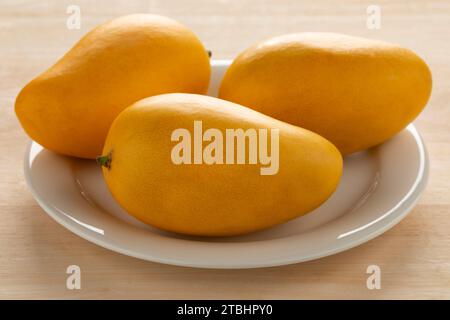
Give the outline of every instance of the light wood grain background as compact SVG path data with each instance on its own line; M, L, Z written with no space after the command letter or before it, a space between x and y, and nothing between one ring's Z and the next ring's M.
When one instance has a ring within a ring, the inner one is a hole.
M56 1L0 0L0 298L279 298L340 298L349 299L372 298L450 298L450 5L450 1L275 1L222 0L218 1L195 0L159 1L118 0L114 1ZM108 251L81 239L53 221L35 202L25 184L22 169L22 161L28 139L20 128L13 111L14 100L19 90L29 80L49 66L93 26L115 16L138 12L149 12L162 14L175 18L192 28L213 52L215 58L231 58L256 40L289 32L310 31L332 31L387 40L412 48L428 62L433 72L433 93L428 106L416 122L427 144L431 161L431 174L428 187L415 209L398 225L373 241L341 254L302 264L254 270L208 270L184 268L146 262ZM76 264L82 268L82 290L68 291L65 286L66 266ZM80 5L82 12L82 30L67 30L66 25L66 7L71 4ZM382 290L366 289L366 267L371 264L380 265L382 272ZM366 10L369 4L379 4L382 10L381 30L369 30L366 26Z

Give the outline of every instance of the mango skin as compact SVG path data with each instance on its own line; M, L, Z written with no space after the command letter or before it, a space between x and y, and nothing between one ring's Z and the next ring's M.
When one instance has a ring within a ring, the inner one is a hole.
M332 33L300 33L285 35L266 40L247 49L237 57L227 71L220 86L219 97L251 108L283 121L300 126L320 134L335 144L343 154L348 154L372 147L388 139L400 131L416 118L428 101L431 92L432 82L430 70L422 59L410 50L384 42Z
M112 124L103 151L104 155L111 154L110 168L103 167L104 178L113 196L126 211L143 222L168 231L198 236L226 236L237 235L264 229L300 216L316 208L328 198L336 188L342 173L342 157L338 150L327 140L312 132L271 118L255 111L233 103L208 96L189 94L166 94L143 99L123 111ZM177 128L186 128L192 133L195 120L202 120L204 131L210 128L217 128L224 133L226 129L279 128L279 172L274 175L260 175L260 164L188 164L175 165L171 158L171 151L176 142L171 142L171 133Z
M17 97L15 108L16 114L27 134L34 140L48 149L62 154L84 158L94 158L101 153L107 133L112 122L123 109L134 102L146 97L163 93L175 92L206 93L209 84L210 72L210 62L206 50L194 33L174 20L161 16L146 14L136 14L117 18L98 26L86 35L52 67L26 85Z

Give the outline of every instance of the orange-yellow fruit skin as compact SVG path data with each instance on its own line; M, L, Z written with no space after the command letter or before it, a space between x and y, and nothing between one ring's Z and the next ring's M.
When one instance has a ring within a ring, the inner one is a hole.
M165 94L141 100L123 111L116 119L111 127L103 151L104 155L112 154L110 169L103 167L104 178L114 198L131 215L146 223L168 231L201 236L231 236L259 230L284 222L307 213L320 205L335 191L342 172L342 158L340 152L327 140L312 132L271 118L248 108L223 100L202 95L184 94ZM171 150L177 143L171 141L171 132L182 127L193 132L193 121L202 121L203 129L215 128L224 133L226 129L279 129L279 172L273 175L260 175L260 164L187 164L175 165L171 159Z
M100 154L109 128L113 120L125 107L142 98L163 93L175 92L206 93L208 87L210 74L210 63L206 50L194 33L174 20L161 16L146 14L136 14L117 18L98 26L81 39L76 45L53 66L26 85L17 97L15 111L26 133L34 140L49 149L59 153L84 158L94 158Z
M383 42L332 33L300 33L286 35L266 40L247 49L236 58L226 73L220 87L219 97L249 107L278 119L300 126L320 134L335 144L344 155L365 149L385 141L408 125L422 110L430 97L432 82L430 70L423 60L410 50Z

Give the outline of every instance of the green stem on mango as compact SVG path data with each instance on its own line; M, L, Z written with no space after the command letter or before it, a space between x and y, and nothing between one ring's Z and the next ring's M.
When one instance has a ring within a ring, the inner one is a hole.
M109 169L111 168L112 154L112 152L111 152L106 155L102 156L98 156L96 159L96 162L100 165Z

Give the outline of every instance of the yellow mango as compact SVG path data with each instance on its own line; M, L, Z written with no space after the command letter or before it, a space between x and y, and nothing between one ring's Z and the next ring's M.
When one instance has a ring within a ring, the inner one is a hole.
M245 107L223 100L202 95L177 93L155 96L139 101L123 111L114 121L108 134L102 156L97 159L103 166L103 174L110 191L119 204L131 215L146 223L168 231L193 235L210 236L226 236L242 234L262 229L291 220L316 208L330 196L337 186L342 172L342 158L340 152L327 140L312 132L277 120ZM261 155L270 156L270 163ZM180 150L179 145L189 146ZM180 162L178 156L186 161Z
M366 149L385 141L403 129L422 111L430 96L432 83L430 70L422 59L410 50L384 42L332 33L300 33L280 36L259 43L242 52L234 61L227 71L221 84L219 97L251 108L283 121L300 126L320 134L335 144L344 155Z
M95 158L102 150L107 133L112 122L123 109L136 101L149 96L171 92L206 93L208 87L210 74L210 64L207 52L195 34L186 27L171 19L161 16L146 14L136 14L117 18L98 26L86 35L53 66L26 85L17 97L15 108L18 117L27 134L34 140L50 150L67 155L85 158Z

